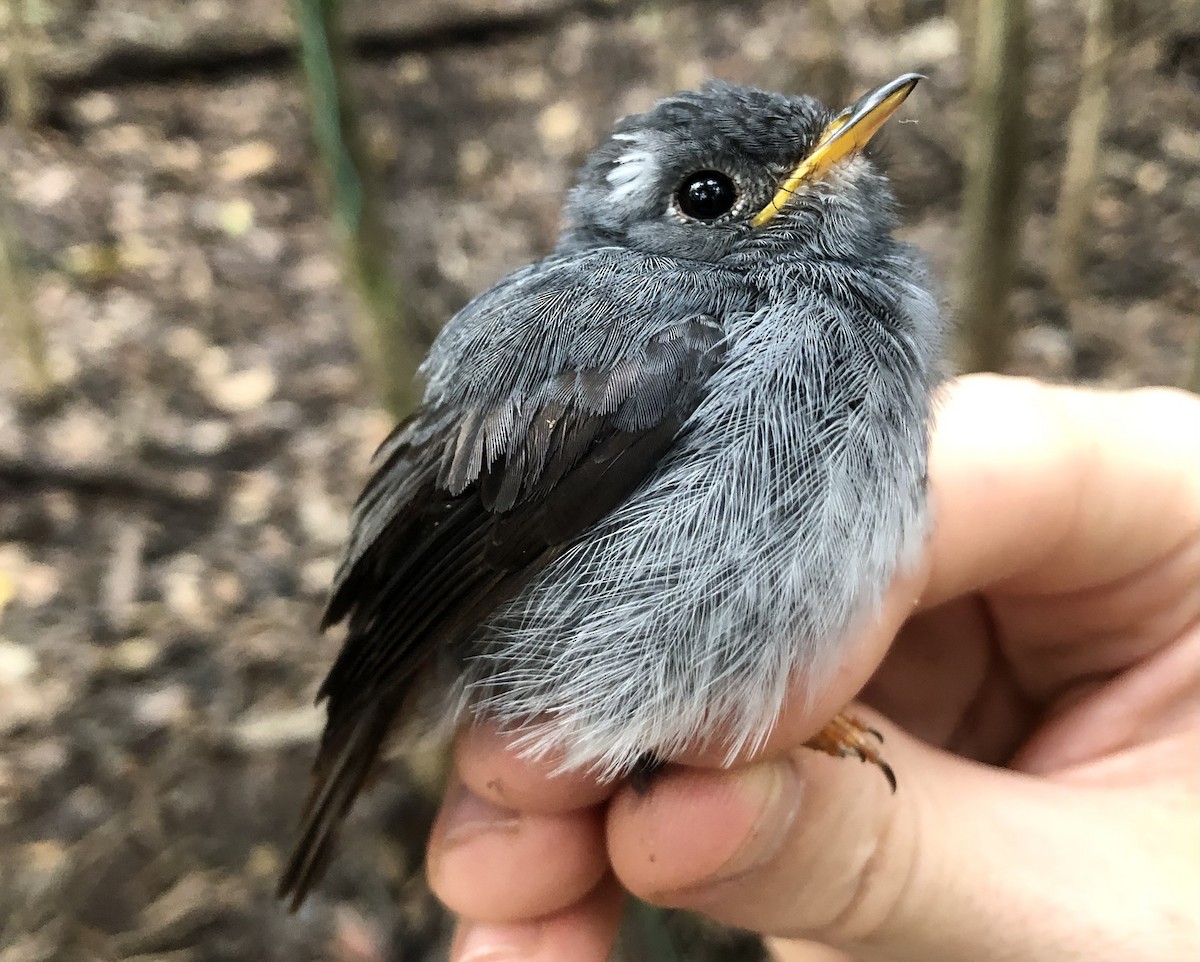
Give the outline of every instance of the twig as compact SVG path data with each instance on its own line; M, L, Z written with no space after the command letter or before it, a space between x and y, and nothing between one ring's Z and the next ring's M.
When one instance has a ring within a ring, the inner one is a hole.
M1190 371L1184 385L1185 388L1200 395L1200 323L1193 326L1190 349Z
M171 507L198 509L209 507L214 499L211 480L204 475L174 476L155 472L147 468L134 469L113 465L72 465L28 458L18 459L0 457L0 485L22 492L62 489L87 497L120 499L152 502Z

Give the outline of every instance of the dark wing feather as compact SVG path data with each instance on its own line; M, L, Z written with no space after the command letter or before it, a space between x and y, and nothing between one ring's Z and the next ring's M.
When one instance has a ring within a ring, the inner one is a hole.
M298 906L327 863L336 829L373 769L387 731L404 706L416 677L443 648L473 631L497 606L514 594L585 529L627 498L658 462L702 396L704 384L720 359L721 328L707 315L696 315L664 325L606 366L558 371L526 389L475 405L426 404L381 446L380 466L357 504L350 549L337 578L323 625L348 620L348 636L317 697L328 700L328 716L298 842L281 878L279 892Z

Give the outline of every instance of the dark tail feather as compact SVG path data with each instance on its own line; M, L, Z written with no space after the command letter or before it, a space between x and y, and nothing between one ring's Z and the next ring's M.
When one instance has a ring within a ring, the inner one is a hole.
M328 730L314 766L313 783L302 817L299 837L280 879L276 897L290 899L289 911L295 912L324 873L332 854L338 828L373 769L392 719L392 707L378 705L365 708L345 734L332 736Z

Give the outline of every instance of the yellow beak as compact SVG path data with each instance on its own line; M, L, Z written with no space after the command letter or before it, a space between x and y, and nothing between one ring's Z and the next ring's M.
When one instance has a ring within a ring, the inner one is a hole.
M825 127L813 148L793 170L780 186L769 204L752 219L752 226L760 227L772 220L786 205L801 185L818 179L837 163L860 153L874 135L899 107L923 77L910 72L873 90L842 111Z

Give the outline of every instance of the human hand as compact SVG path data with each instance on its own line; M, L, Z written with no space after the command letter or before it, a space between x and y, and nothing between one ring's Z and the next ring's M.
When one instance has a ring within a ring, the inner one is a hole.
M942 960L1184 959L1200 952L1200 398L1166 390L1100 393L980 375L955 384L938 418L929 469L935 521L925 563L891 587L879 617L855 642L850 659L821 698L786 713L761 756L727 771L703 755L663 771L646 796L579 775L548 777L548 767L518 760L493 731L473 730L459 739L456 775L431 838L427 871L434 890L461 918L454 960L604 960L613 941L625 889L659 905L687 908L771 936L777 957L791 962L832 958ZM798 747L861 688L862 715L887 733L886 754L900 781L893 796L878 771Z

